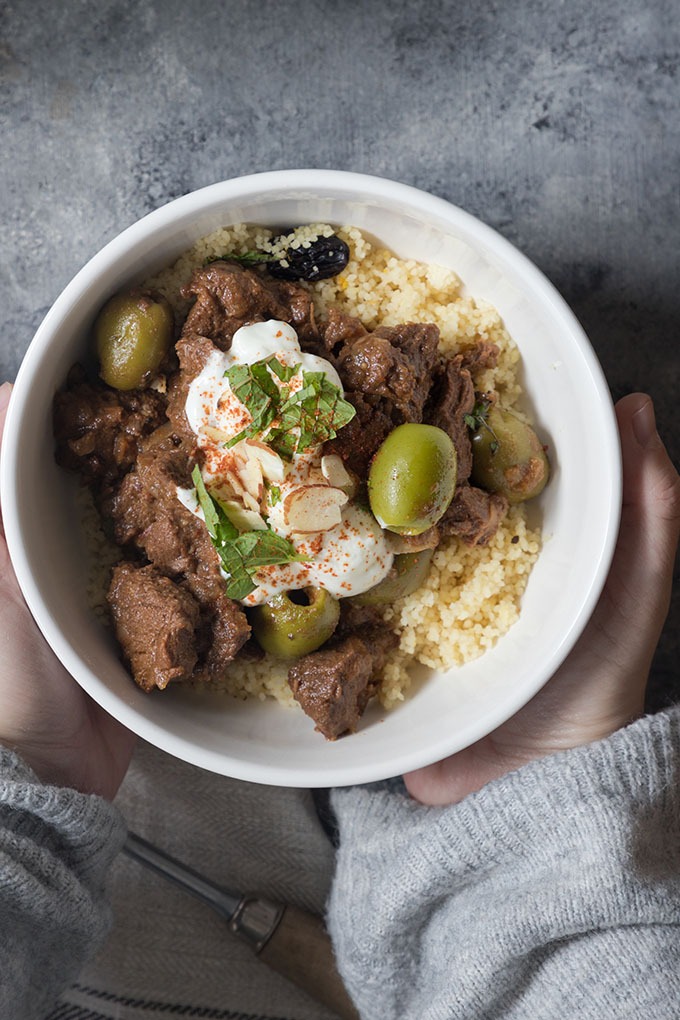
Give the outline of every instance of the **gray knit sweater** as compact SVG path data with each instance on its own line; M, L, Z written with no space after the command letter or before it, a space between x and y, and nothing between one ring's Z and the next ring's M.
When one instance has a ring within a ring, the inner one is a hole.
M343 978L366 1020L501 1020L615 1020L677 1020L680 1016L680 710L640 720L605 741L537 761L494 782L450 809L426 809L403 797L363 790L337 791L333 798L343 837L328 915Z
M333 793L342 838L328 916L342 974L364 1018L507 1020L648 1018L668 1020L680 1018L680 709L642 720L605 741L552 757L517 770L453 807L429 810L386 788L354 788ZM4 1020L43 1020L57 994L101 943L109 921L102 889L106 869L122 843L124 828L117 811L98 798L40 785L28 768L9 752L0 750L0 1017Z
M16 755L0 747L0 1017L4 1020L43 1020L58 992L75 978L84 962L98 950L110 925L109 910L102 894L106 870L122 845L126 831L118 811L101 798L41 784L32 772Z

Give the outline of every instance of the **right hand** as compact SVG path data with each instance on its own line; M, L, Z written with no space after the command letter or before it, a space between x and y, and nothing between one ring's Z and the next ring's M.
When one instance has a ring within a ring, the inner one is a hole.
M494 779L534 759L607 737L642 713L648 673L669 606L675 556L680 528L680 478L656 431L652 402L648 396L638 393L622 398L616 406L623 458L623 509L616 549L605 587L585 631L549 683L519 712L487 737L446 759L405 776L406 786L413 797L426 804L452 804Z
M86 793L97 793L112 800L125 774L134 748L135 736L112 718L82 690L53 654L36 625L22 597L10 560L0 517L0 723L0 744L17 752L44 782L74 788ZM5 382L0 388L0 440L12 387Z

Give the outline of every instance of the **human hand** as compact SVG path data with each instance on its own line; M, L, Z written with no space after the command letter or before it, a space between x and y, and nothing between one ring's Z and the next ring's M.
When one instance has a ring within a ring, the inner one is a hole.
M538 758L604 738L642 714L650 665L668 611L674 563L680 529L680 479L656 431L652 401L643 393L624 396L616 405L623 460L623 500L621 524L612 565L596 609L579 641L549 683L518 713L487 737L446 759L404 776L410 794L425 805L454 804L489 781Z
M61 665L48 646L24 603L9 557L0 517L0 745L17 751L43 781L113 798L128 767L135 740L135 736L114 720L87 695ZM12 387L6 383L0 387L0 440Z

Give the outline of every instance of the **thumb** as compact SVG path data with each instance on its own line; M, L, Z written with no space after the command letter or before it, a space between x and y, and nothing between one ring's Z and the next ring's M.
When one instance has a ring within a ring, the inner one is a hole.
M608 625L605 629L616 648L611 651L621 663L628 661L630 671L645 679L670 603L674 560L680 532L680 478L657 432L652 401L646 394L634 393L623 398L615 405L621 441L623 468L623 494L621 524L615 555L605 589L605 602L598 607L596 618L606 612Z
M633 393L618 401L616 411L621 441L623 465L623 493L620 543L626 550L626 564L641 593L655 578L663 590L669 593L672 581L672 563L676 552L680 530L680 477L657 432L653 405L650 397L642 393ZM632 556L628 547L634 542L637 555Z

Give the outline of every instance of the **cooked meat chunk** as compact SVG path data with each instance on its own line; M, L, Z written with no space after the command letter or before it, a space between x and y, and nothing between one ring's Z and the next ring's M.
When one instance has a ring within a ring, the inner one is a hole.
M184 573L188 568L187 554L184 550L190 539L181 535L185 529L191 534L193 516L177 499L176 488L190 486L190 461L185 446L167 422L141 444L135 468L125 478L107 508L113 521L116 540L120 545L131 545L143 552L166 573ZM158 551L147 549L147 545L159 545ZM197 526L196 531L206 530ZM178 533L173 540L173 532Z
M468 370L473 376L486 369L496 367L499 354L499 349L497 345L488 341L479 340L472 346L467 348L461 352L461 367Z
M121 546L129 546L142 553L161 570L170 576L192 577L197 571L199 557L206 557L214 566L215 572L219 572L217 557L207 534L199 521L175 498L175 504L164 498L156 498L149 484L149 475L136 469L126 477L110 504L110 516L113 521L115 539Z
M182 337L197 335L210 338L220 349L227 350L230 346L234 332L248 321L260 321L264 319L285 319L288 311L259 275L234 263L218 261L194 271L190 281L181 289L182 297L195 299L184 323Z
M198 604L191 594L151 566L139 567L129 563L121 563L114 569L108 597L116 635L137 684L147 692L157 688L164 689L169 683L189 679L197 660L195 636L200 614Z
M293 282L270 280L258 273L231 262L217 261L195 271L190 281L181 291L185 298L195 298L182 330L182 337L199 336L210 338L221 350L228 350L235 331L247 322L275 319L290 322L303 336L316 334L310 294Z
M226 667L250 636L250 629L245 614L238 604L227 598L218 557L204 524L181 504L176 494L176 488L190 486L190 461L185 447L168 424L145 441L140 451L135 469L126 476L110 504L109 513L113 521L116 541L143 554L157 570L173 579L195 599L200 609L200 624L203 637L200 643L197 675L213 678L222 676Z
M318 343L318 333L311 294L302 287L291 281L272 281L268 282L268 286L287 310L284 320L289 322L295 329L303 349L311 345L315 347Z
M480 341L454 357L441 357L432 376L432 383L423 415L423 422L441 427L450 437L457 451L457 481L459 486L467 481L472 469L472 449L465 415L472 413L475 403L475 389L473 377L476 373L496 365L499 351L495 344L485 341Z
M214 681L223 679L229 663L235 658L250 637L251 629L240 605L223 594L209 603L206 599L208 644L206 652L205 664L200 668L200 678Z
M472 451L465 416L474 409L475 391L470 366L476 371L495 363L499 351L495 345L483 341L454 357L438 356L432 345L436 334L422 334L418 328L408 325L393 327L391 341L385 338L386 329L369 335L357 319L335 312L321 330L329 351L338 350L336 363L346 388L346 398L355 406L356 416L325 448L325 452L337 453L351 470L361 478L366 477L372 458L391 430L405 421L425 422L442 428L451 437L457 452L459 484L466 482L472 469ZM399 343L405 351L420 350L411 362L402 354ZM396 400L396 391L401 386L402 401ZM414 389L411 384L417 377L419 385Z
M334 640L354 633L369 626L383 626L382 610L375 606L366 606L358 605L351 599L340 599L340 618L334 634Z
M88 484L109 486L131 469L137 456L140 441L165 420L165 397L154 390L119 391L88 382L84 370L76 365L69 376L66 388L55 395L53 410L53 424L56 443L56 459L61 466L79 473Z
M387 653L397 640L391 632L379 627L366 627L335 644L303 657L291 667L288 673L288 681L294 696L306 714L315 722L317 730L331 741L346 733L353 732L370 699L377 690L379 674L384 665Z
M191 487L191 461L185 445L167 423L142 444L135 469L126 476L107 509L114 524L114 534L118 544L133 547L164 573L181 579L201 603L217 600L224 594L224 582L221 576L219 560L207 530L201 520L184 507L177 496L177 487Z
M468 369L462 368L462 358L459 354L453 358L441 358L434 376L432 386L424 412L423 420L428 424L435 425L444 430L452 440L457 454L457 485L467 481L472 469L472 451L468 428L465 421L464 416L473 410L475 400L473 379Z
M339 431L335 439L328 441L324 446L324 453L336 453L345 461L345 466L363 480L367 477L371 459L395 425L385 407L385 403L378 398L365 396L359 392L346 392L345 397L354 407L356 411L355 417Z
M438 525L442 535L457 535L468 545L487 545L495 533L508 508L508 503L504 496L496 493L490 493L466 484L457 490L451 503Z
M398 413L394 423L421 421L423 409L430 387L432 366L436 363L440 330L433 324L408 323L392 327L381 327L373 332L346 342L337 357L337 368L346 389L382 397L391 404Z
M366 336L368 332L359 319L353 316L348 315L336 308L330 308L327 320L320 324L319 328L326 355L336 355L345 345L350 345L358 339Z
M189 443L195 442L195 437L192 432L186 415L185 408L191 382L198 376L205 366L210 356L216 349L215 344L207 337L196 335L183 335L176 347L179 360L180 371L171 378L168 393L167 415L177 431Z

